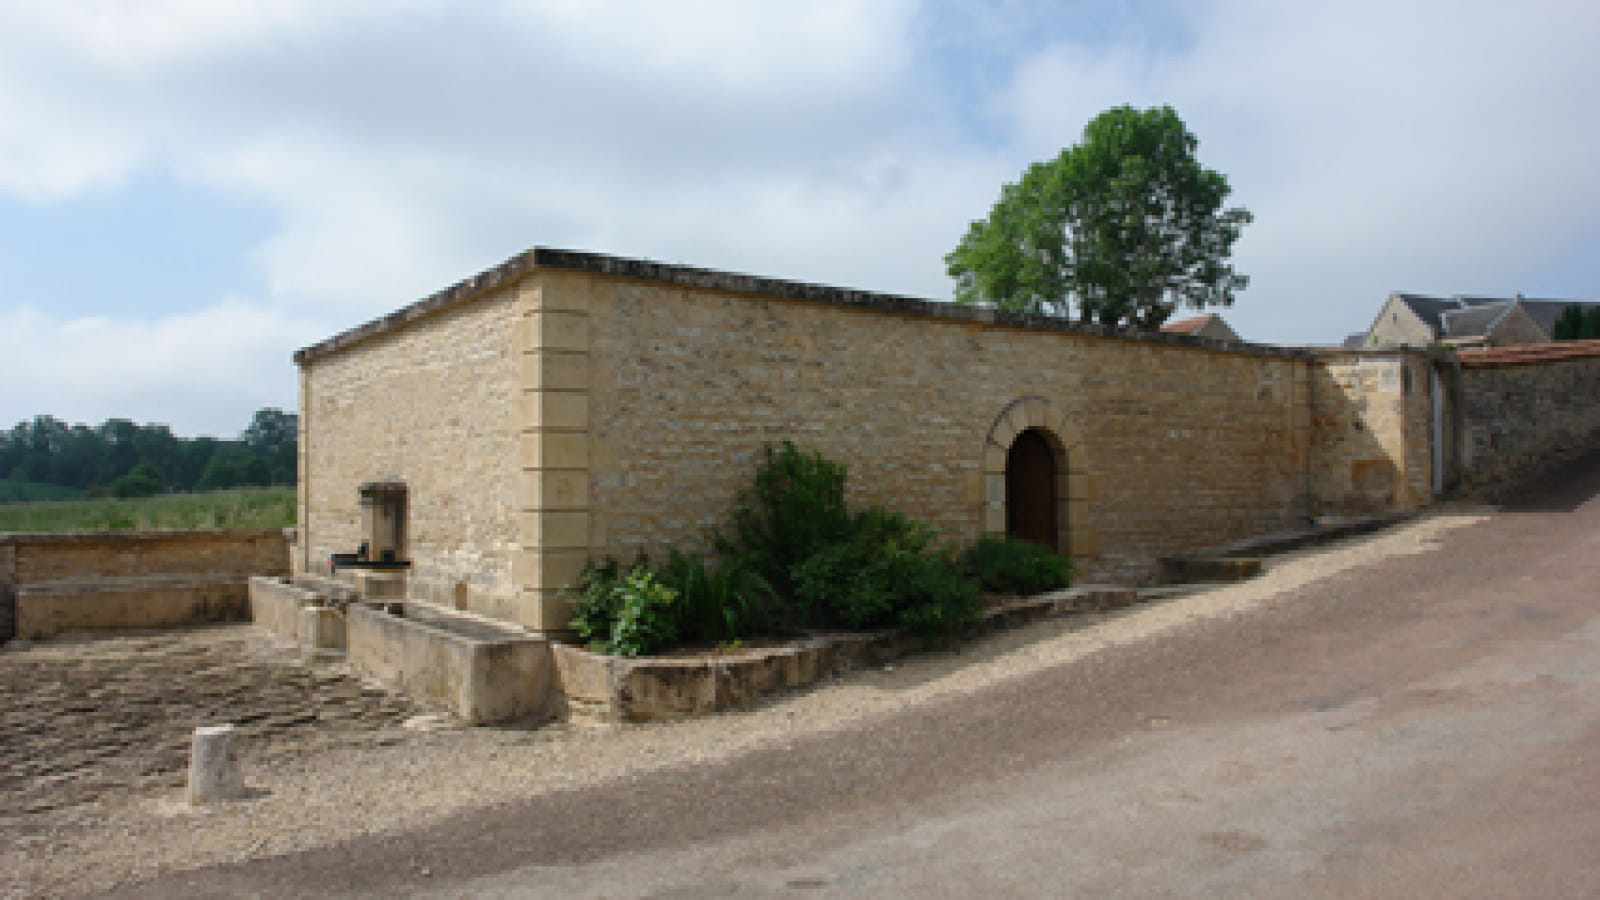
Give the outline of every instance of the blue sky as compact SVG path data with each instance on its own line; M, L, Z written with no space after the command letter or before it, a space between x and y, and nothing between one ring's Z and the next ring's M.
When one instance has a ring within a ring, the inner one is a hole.
M171 424L178 433L234 435L257 407L295 405L294 349L426 295L533 245L563 246L941 299L951 294L941 258L1026 165L1076 141L1087 119L1111 105L1172 103L1200 140L1200 160L1231 177L1235 201L1257 214L1235 255L1254 283L1224 315L1249 339L1324 344L1363 328L1391 289L1600 298L1600 105L1591 100L1600 78L1600 7L1590 2L1351 2L1310 4L1239 0L1119 3L685 0L674 4L615 0L100 0L0 3L0 383L0 428L40 412L92 423L114 415Z

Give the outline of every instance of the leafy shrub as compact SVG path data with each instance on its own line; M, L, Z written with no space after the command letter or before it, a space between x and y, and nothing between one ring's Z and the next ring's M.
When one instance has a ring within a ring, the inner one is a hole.
M597 651L627 656L644 655L672 644L679 638L682 613L677 602L678 592L660 581L643 558L625 571L614 558L585 566L578 592L573 601L575 615L570 625Z
M812 627L878 628L896 626L918 633L951 632L974 622L979 610L979 592L949 555L927 552L934 533L929 526L889 510L874 507L856 516L845 539L827 546L795 567L796 601L802 624Z
M846 537L851 523L845 500L846 469L816 452L805 454L788 441L780 445L765 445L751 488L738 492L730 520L731 534L717 538L717 546L723 556L745 559L779 596L794 596L793 569L826 547Z
M657 575L664 584L678 592L681 612L681 634L684 641L721 643L739 640L752 633L770 629L775 616L776 598L769 584L746 558L730 555L715 564L700 552L686 553L673 549Z
M573 604L574 614L570 626L595 649L601 650L610 637L612 626L617 614L617 600L616 589L622 577L622 569L617 560L609 558L601 561L591 561L583 568L576 593L568 592Z
M1009 594L1031 594L1068 586L1071 580L1072 565L1069 559L1033 542L1012 538L984 537L967 549L962 558L962 563L966 571L984 591Z
M957 633L977 623L981 610L981 597L977 585L967 578L953 553L943 551L922 555L915 565L908 566L899 572L901 593L905 600L897 611L896 625L909 633L927 635L947 635Z
M613 590L616 606L616 614L607 648L609 652L624 656L636 656L648 654L674 643L679 637L679 621L681 614L677 604L678 593L660 582L649 568L640 566L629 570Z

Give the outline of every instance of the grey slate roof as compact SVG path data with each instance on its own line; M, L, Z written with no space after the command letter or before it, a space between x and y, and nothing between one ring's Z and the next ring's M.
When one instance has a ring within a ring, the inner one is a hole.
M1408 293L1397 293L1396 296L1436 334L1442 333L1441 314L1448 310L1458 309L1459 305L1455 300Z
M1556 322L1567 306L1576 305L1586 310L1600 305L1598 301L1586 301L1543 299L1524 299L1523 306L1546 333L1553 333Z
M1445 311L1440 314L1442 328L1437 331L1441 337L1452 338L1486 335L1513 307L1513 301L1497 301L1472 304L1463 308Z
M1586 309L1600 305L1600 301L1540 299L1478 295L1458 295L1443 297L1397 292L1397 296L1440 338L1456 338L1484 335L1519 302L1546 334L1553 332L1557 320L1567 305L1577 305Z

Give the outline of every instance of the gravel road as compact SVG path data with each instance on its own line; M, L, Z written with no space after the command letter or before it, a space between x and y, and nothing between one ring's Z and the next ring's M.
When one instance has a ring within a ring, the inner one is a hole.
M1600 500L1578 504L1535 493L1507 512L1451 507L1376 536L1276 559L1263 577L1099 616L1050 621L774 700L756 709L685 722L610 729L569 728L408 730L398 741L320 747L246 768L257 799L192 810L170 789L111 791L95 801L0 820L0 893L53 894L108 890L139 896L243 894L762 895L788 893L966 895L980 887L1054 893L1280 894L1295 883L1332 897L1352 885L1382 896L1438 875L1437 867L1410 872L1384 848L1420 850L1450 830L1422 830L1417 811L1438 810L1468 853L1484 850L1483 812L1461 799L1503 782L1539 799L1532 805L1501 804L1510 824L1534 822L1505 839L1539 869L1506 868L1530 885L1600 892L1600 823L1590 798L1600 795L1594 762L1571 757L1572 747L1600 737L1594 586L1600 579ZM1544 820L1536 814L1559 785L1579 793ZM1600 466L1590 465L1580 486L1583 498L1600 491ZM1524 740L1524 752L1491 744L1497 734Z

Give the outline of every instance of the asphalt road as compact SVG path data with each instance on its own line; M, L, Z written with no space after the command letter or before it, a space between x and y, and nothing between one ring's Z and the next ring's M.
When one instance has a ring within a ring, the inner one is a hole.
M495 806L430 827L279 858L185 873L128 889L128 896L819 896L1600 897L1600 456L1594 456L1513 497L1489 520L1447 533L1443 547L1336 574L1245 615L1208 620L1160 639L1111 649L982 691L905 710L874 726L809 735L719 764L655 772L615 783Z

